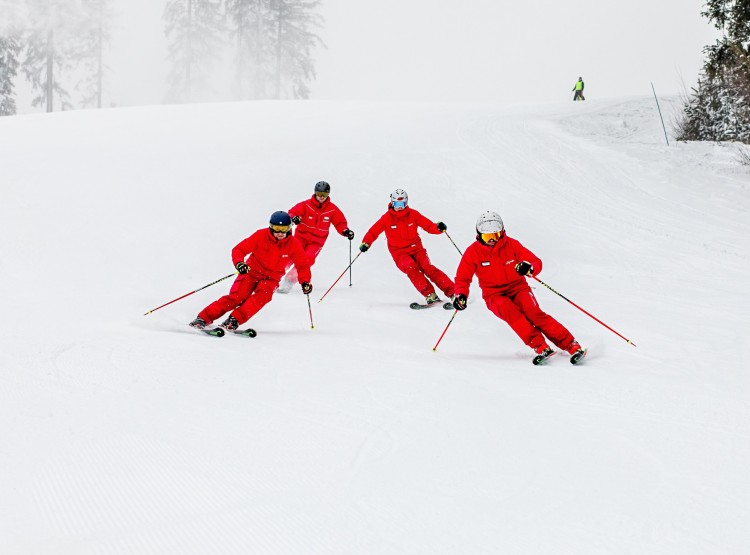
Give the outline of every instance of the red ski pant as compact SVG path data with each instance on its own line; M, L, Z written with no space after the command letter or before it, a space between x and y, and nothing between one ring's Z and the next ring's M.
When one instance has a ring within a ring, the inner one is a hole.
M447 275L431 263L425 248L413 254L406 254L392 255L398 269L405 273L417 290L425 297L435 292L435 289L430 280L449 297L454 295L454 283Z
M297 237L302 246L311 267L314 264L317 257L321 251L323 246L323 243L306 242L304 238ZM296 267L292 267L290 271L289 268L293 265L290 260L286 267L288 272L284 279L289 282L296 283L298 278L298 275Z
M567 350L574 339L573 334L555 319L541 310L530 288L526 287L520 291L507 295L497 294L489 296L484 299L489 310L508 324L524 343L536 351L538 348L546 345L545 336L560 349Z
M198 316L209 324L227 312L231 310L231 315L241 324L246 322L271 300L273 294L280 281L261 276L254 275L249 273L239 275L234 282L228 295L223 296L203 309Z

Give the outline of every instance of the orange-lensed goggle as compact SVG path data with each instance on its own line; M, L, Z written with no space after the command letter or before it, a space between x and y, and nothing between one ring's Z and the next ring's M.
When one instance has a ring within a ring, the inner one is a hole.
M320 196L326 198L329 196L329 192L321 191L316 191L315 194L316 196Z
M488 233L484 233L480 234L482 241L486 243L492 240L496 241L496 242L500 240L500 238L504 235L504 231L500 231L502 232Z
M291 229L291 225L278 225L272 224L271 223L270 228L273 232L283 233L287 233Z

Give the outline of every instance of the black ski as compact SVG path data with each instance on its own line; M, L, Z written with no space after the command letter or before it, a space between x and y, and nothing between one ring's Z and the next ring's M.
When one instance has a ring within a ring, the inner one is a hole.
M570 359L571 364L577 365L582 363L584 358L587 354L588 349L586 348L581 350L580 350L573 354Z
M437 306L441 306L441 301L437 301L429 304L423 304L415 302L410 304L410 308L415 310L419 310L436 307ZM451 302L442 303L442 307L446 310L451 310L454 308Z
M205 333L212 336L217 337L223 337L225 334L225 330L222 328L218 327L216 328L195 328Z
M240 336L253 338L257 336L257 331L251 328L247 328L245 329L240 330L242 329L233 330L233 334Z
M549 359L556 354L556 351L549 350L543 353L537 354L532 360L533 365L542 365L547 363Z

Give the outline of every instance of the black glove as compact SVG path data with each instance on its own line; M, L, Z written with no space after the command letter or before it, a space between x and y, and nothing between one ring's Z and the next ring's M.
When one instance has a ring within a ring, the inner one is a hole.
M309 282L302 282L301 285L302 290L305 295L309 295L312 291L313 287L312 286Z
M453 307L457 310L462 310L466 309L467 305L467 296L460 294L456 295L453 301Z
M301 222L301 218L298 216L293 216L291 219L292 223L296 225L297 225Z
M364 242L360 244L359 249L363 253L367 251L370 247L371 246Z
M245 274L248 272L248 268L247 264L243 261L241 261L237 263L235 267L239 273L240 274Z
M437 227L440 232L444 232L447 230L447 226L445 223L441 222L437 222Z
M524 261L519 263L515 266L515 270L519 275L524 276L531 276L534 271L533 267L529 262Z
M347 237L350 241L353 240L354 236L354 232L351 230L347 228L342 233L343 236Z

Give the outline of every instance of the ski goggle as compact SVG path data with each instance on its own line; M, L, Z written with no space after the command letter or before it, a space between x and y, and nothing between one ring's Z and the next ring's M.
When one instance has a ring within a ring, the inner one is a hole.
M329 192L321 191L316 191L315 194L315 196L319 196L325 198L326 198L329 196Z
M484 233L480 234L482 241L486 243L492 240L496 241L496 242L500 240L500 238L504 235L504 231L500 231L502 232L488 233Z
M405 208L407 204L408 203L404 200L398 200L392 202L393 207L398 209Z
M276 233L287 233L291 229L291 225L279 225L271 224L270 227L271 230Z

